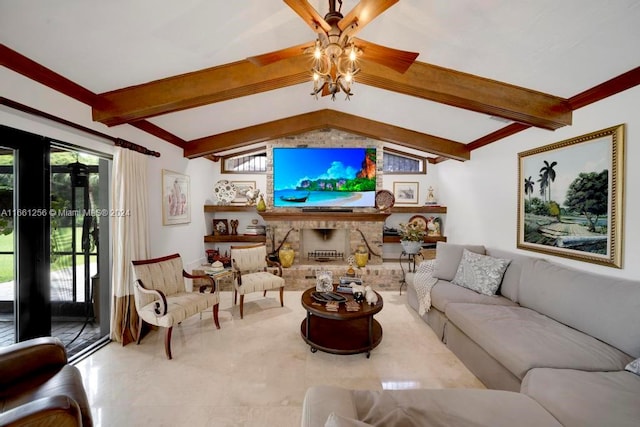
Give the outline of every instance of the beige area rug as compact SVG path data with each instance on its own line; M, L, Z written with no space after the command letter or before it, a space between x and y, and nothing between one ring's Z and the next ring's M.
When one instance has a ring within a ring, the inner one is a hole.
M153 331L145 337L140 345L130 344L124 347L114 342L76 364L82 372L96 426L134 425L175 426L299 426L304 395L309 386L326 384L358 389L451 388L484 388L481 384L439 340L397 292L381 292L385 305L376 318L383 327L382 343L373 350L369 359L363 354L343 356L318 352L312 353L300 336L300 325L306 314L300 303L301 292L285 292L285 308L280 307L277 292L270 292L264 299L260 292L246 296L244 319L240 320L238 307L232 305L230 292L222 292L220 314L221 330L214 329L211 312L190 318L174 329L172 344L173 360L169 361L164 356L163 333Z

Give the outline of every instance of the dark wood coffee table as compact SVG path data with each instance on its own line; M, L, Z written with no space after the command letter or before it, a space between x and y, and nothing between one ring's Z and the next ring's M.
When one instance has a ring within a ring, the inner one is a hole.
M367 353L367 358L371 357L369 352L380 343L382 338L382 328L378 321L372 317L384 307L382 297L377 292L378 302L372 306L365 302L361 302L361 311L348 312L342 302L337 312L332 312L325 309L325 304L316 305L311 295L315 287L305 290L301 298L301 303L307 312L306 318L301 323L301 336L310 346L311 352L315 353L318 350L335 354L348 354ZM353 299L351 294L341 294L349 300Z

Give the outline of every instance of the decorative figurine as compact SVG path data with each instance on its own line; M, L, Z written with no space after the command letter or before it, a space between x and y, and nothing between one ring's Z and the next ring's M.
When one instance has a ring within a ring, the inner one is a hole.
M353 267L354 262L355 264L355 259L353 255L352 255L347 258L347 262L349 266L347 270L346 275L348 277L355 277L355 271Z
M436 205L437 203L436 199L434 195L434 191L433 187L429 186L428 191L426 203L428 205Z
M258 198L261 194L259 189L255 189L251 188L245 192L245 196L247 200L246 205L248 206L252 206L256 205Z
M236 235L238 234L237 230L239 223L240 222L236 219L232 219L229 223L231 228L231 235Z
M428 229L427 235L430 236L440 236L440 219L436 217L431 217L428 219L427 226L427 231Z
M371 305L375 305L378 301L378 297L376 293L374 292L370 286L366 286L365 289L365 298L368 304Z
M266 211L267 207L262 194L259 195L259 200L257 203L256 207L257 211L262 212Z
M351 286L352 291L353 295L355 301L359 303L365 300L365 287L361 285L356 284L355 282L351 282L350 286Z

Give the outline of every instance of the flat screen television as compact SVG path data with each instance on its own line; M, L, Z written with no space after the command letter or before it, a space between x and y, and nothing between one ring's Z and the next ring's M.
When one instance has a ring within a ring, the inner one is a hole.
M294 147L290 148L276 147L273 152L274 207L318 207L331 208L374 207L376 188L376 148L308 148Z

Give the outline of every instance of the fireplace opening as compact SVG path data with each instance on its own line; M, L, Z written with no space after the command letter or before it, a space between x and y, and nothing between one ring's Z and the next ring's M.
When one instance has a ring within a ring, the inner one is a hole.
M307 261L316 262L340 262L345 260L347 255L344 254L349 253L349 230L345 229L331 228L302 228L300 235L300 252L301 258L306 256Z
M339 252L335 250L315 250L307 253L307 259L312 260L318 262L327 262L334 261L339 259L344 260L344 252Z

